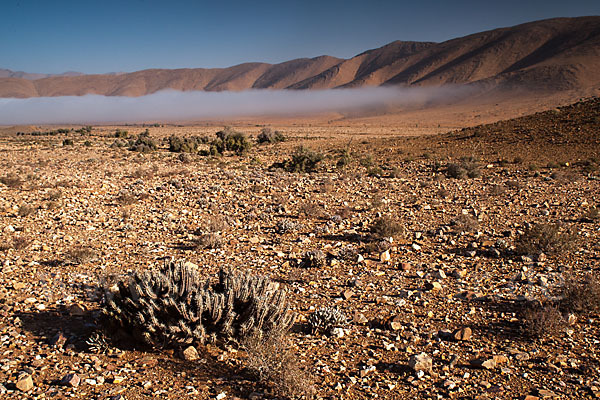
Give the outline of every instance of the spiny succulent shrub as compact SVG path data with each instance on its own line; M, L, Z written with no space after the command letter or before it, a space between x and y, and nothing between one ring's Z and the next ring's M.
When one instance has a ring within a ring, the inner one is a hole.
M266 143L275 143L282 142L286 140L284 135L280 132L276 130L274 131L270 128L266 127L261 130L257 137L257 141L259 144Z
M105 301L103 313L115 324L134 337L152 345L171 346L192 343L212 342L231 339L239 340L252 335L262 335L281 334L287 332L296 318L289 308L284 290L279 290L278 285L265 277L253 276L247 273L220 270L218 283L211 286L210 281L202 282L197 266L187 261L166 261L162 267L136 272L122 278L113 284L104 284Z
M347 319L343 312L334 307L321 307L307 317L307 321L313 333L321 332L329 334L333 331L334 328L341 327L347 323Z
M515 245L517 254L526 255L536 255L542 253L551 255L558 254L569 249L573 246L575 239L574 235L568 232L562 231L559 225L555 224L542 224L533 225L522 233L516 240Z
M320 250L315 250L313 251L307 251L304 255L302 260L301 265L306 268L320 268L326 266L326 257L325 253Z
M317 166L323 159L323 155L303 146L297 147L292 155L291 159L285 160L282 164L284 169L290 172L314 172Z
M296 223L290 220L286 219L287 220L279 221L275 227L275 231L280 234L283 234L295 231L299 228L299 224Z
M128 136L128 131L124 130L117 129L114 134L113 136L116 138L127 138Z
M104 354L110 350L110 346L105 335L101 332L93 332L90 336L86 341L86 343L90 352L95 353Z
M62 143L63 146L72 146L74 145L74 141L71 139L64 139Z

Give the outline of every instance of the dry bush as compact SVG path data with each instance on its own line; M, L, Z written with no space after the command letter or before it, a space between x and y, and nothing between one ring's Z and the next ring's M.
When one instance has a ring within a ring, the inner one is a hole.
M229 225L227 221L223 216L219 215L214 215L207 218L202 230L205 232L215 233L218 232L222 232L227 229Z
M95 259L97 255L93 249L89 247L76 247L69 250L66 256L66 260L71 263L76 264L83 264L91 261Z
M560 228L557 224L536 224L525 230L516 240L515 245L517 254L524 255L536 255L542 253L551 255L555 255L572 248L574 244L575 239L574 235L568 232L562 232Z
M477 219L467 214L461 214L455 218L451 220L450 224L456 232L476 232L479 228L479 223Z
M14 173L10 173L2 177L0 177L0 182L8 187L14 188L18 188L22 187L23 183L23 182L19 175L18 175Z
M222 237L219 233L209 232L211 233L205 233L200 235L195 241L195 246L200 249L216 249L222 247L224 241Z
M323 207L315 202L311 201L307 201L300 204L298 208L298 214L303 216L307 218L323 218L326 216Z
M566 311L582 314L597 313L600 309L600 280L595 274L591 273L578 280L573 276L569 276L565 279L565 283L561 291L562 298L561 305Z
M136 196L129 192L125 191L121 193L120 193L118 197L116 198L116 202L121 205L129 205L134 204L138 200Z
M592 208L591 208L580 217L580 221L583 222L591 223L600 220L600 208L598 207L594 207Z
M510 180L506 182L505 185L508 188L517 189L521 189L522 187L521 183L515 180Z
M51 192L50 190L45 198L45 200L50 201L56 201L62 198L62 192L59 190L51 190Z
M26 249L31 243L31 239L28 238L24 236L15 236L10 240L0 245L0 250L5 251L10 250L8 249L21 250Z
M265 127L260 132L257 137L257 141L259 144L266 143L275 143L282 142L286 140L285 136L280 132L276 130L274 132L270 127Z
M460 179L469 178L476 178L481 175L478 164L471 160L464 160L459 164L455 163L451 163L447 165L446 170L446 174L448 177Z
M289 172L313 172L316 170L317 166L324 158L322 154L303 146L297 147L292 155L291 159L286 160L282 163L281 163L275 165L282 168Z
M448 198L450 196L450 192L447 189L441 188L436 192L437 197L444 199Z
M506 192L506 187L502 185L493 185L489 187L488 191L489 195L494 196L500 196L505 194Z
M19 207L18 214L21 217L26 217L35 213L37 210L36 208L28 205L23 205Z
M375 220L370 227L370 234L372 240L378 240L386 238L399 236L404 235L405 231L403 225L388 216L384 216Z
M246 352L247 356L245 365L253 375L254 374L259 382L265 385L271 384L280 395L292 398L313 398L316 391L313 385L312 380L307 373L302 370L296 360L296 356L290 348L289 344L284 336L279 336L263 337L259 335L253 335L242 342L242 347Z
M535 303L526 306L523 312L523 329L525 334L532 338L541 338L555 335L561 331L565 325L565 321L556 305L550 304L545 304Z

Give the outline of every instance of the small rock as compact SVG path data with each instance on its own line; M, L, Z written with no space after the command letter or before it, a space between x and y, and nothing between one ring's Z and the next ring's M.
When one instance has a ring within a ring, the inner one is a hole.
M421 250L421 246L419 244L415 243L412 244L412 249L416 251L420 251Z
M359 312L355 313L353 319L354 323L359 324L365 324L369 322L368 320L363 313L357 313Z
M420 371L431 372L432 370L432 359L425 353L419 353L421 354L411 356L408 363L410 368L416 372Z
M400 330L402 327L403 319L400 315L396 315L388 320L388 325L390 329L396 331L396 330Z
M60 385L65 386L76 388L79 386L80 382L80 378L77 374L71 373L66 375L61 379L60 384Z
M345 290L342 294L342 299L343 297L346 301L347 300L354 296L354 292L351 290Z
M199 355L195 347L194 346L190 346L183 350L182 355L185 360L190 361L194 361L199 359Z
M471 365L478 368L487 369L493 369L495 368L497 364L494 358L481 357L470 361Z
M442 285L439 282L435 281L434 282L430 282L426 283L425 288L425 290L430 291L438 291L442 289Z
M343 338L345 334L344 329L339 327L336 327L331 330L331 335L334 337L339 338Z
M391 260L391 258L389 250L387 250L380 254L380 261L383 262L387 262Z
M16 385L17 389L23 392L26 392L32 389L34 385L33 382L31 375L26 373L22 373L17 380Z
M62 332L59 332L51 339L49 344L57 348L63 348L67 340L67 339Z
M407 262L404 262L400 263L400 269L403 271L407 271L411 270L411 264Z
M455 330L452 335L454 339L460 341L465 341L470 340L471 336L472 336L472 332L471 328L467 327L466 327Z

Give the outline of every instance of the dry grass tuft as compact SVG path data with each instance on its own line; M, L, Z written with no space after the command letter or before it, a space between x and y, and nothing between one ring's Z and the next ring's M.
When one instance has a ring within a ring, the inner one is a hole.
M568 276L562 289L562 298L561 306L567 311L582 314L597 313L600 309L600 280L594 273L591 273L579 279L572 276Z
M536 255L542 253L554 255L567 251L573 247L575 240L574 235L568 232L563 232L557 224L535 224L523 232L516 240L515 245L517 254L524 255Z
M258 335L254 335L243 341L242 346L247 353L246 365L250 372L255 375L259 382L266 385L273 385L275 390L281 395L292 398L313 398L315 394L315 389L312 383L312 380L306 372L301 369L296 359L296 355L291 350L288 342L284 336L278 336L262 337Z

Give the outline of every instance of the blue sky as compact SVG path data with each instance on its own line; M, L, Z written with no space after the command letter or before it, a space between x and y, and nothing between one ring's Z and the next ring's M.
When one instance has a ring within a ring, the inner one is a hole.
M62 1L4 0L0 11L0 67L28 72L57 73L72 70L87 73L101 73L119 71L132 71L149 68L222 67L253 61L276 63L300 57L313 57L324 54L348 58L368 49L375 48L395 40L442 41L493 28L508 26L539 19L600 14L600 1L506 0L502 2L449 0L416 1L350 0L340 1L314 0L294 1L206 1L94 0Z

